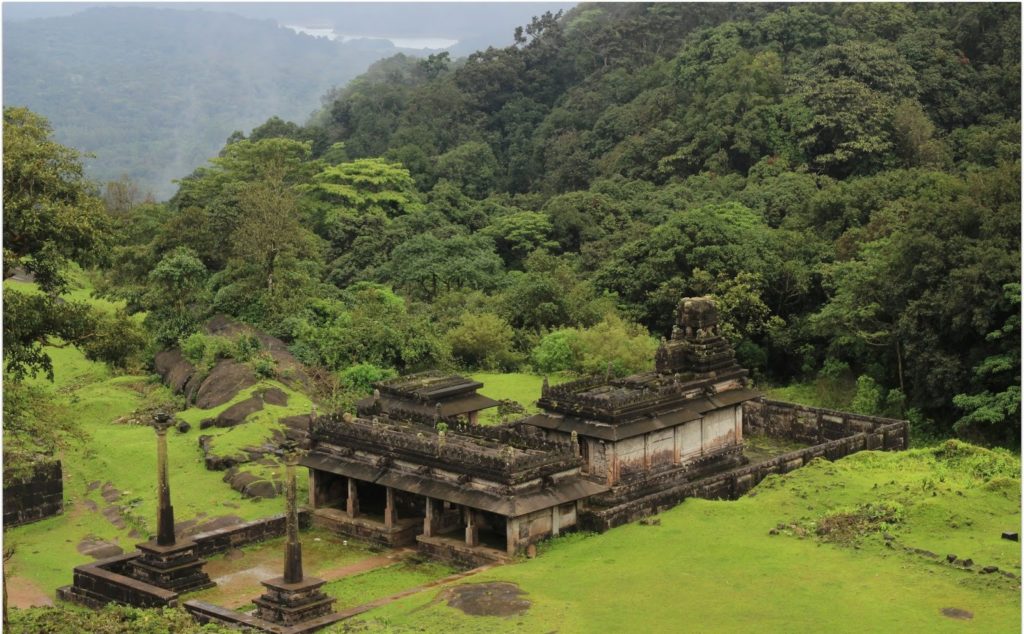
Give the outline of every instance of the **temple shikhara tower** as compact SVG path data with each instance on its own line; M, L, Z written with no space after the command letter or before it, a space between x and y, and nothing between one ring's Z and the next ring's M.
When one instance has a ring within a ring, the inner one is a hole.
M720 333L717 310L709 298L688 298L680 301L671 340L663 340L657 352L654 371L620 378L592 377L545 388L537 404L545 411L523 422L544 429L547 439L569 441L574 435L585 460L585 471L612 486L658 475L664 483L673 475L690 477L710 470L739 464L742 460L742 403L759 395L746 386L747 371L737 365L732 348Z

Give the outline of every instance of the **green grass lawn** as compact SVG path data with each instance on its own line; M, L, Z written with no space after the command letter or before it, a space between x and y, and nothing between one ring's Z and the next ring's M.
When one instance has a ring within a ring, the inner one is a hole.
M1020 544L1000 539L1002 530L1016 530L1021 523L1019 457L960 445L948 455L936 448L899 453L862 452L835 463L819 461L784 476L772 476L741 501L689 500L660 516L660 526L628 525L601 535L572 535L552 541L539 558L485 572L465 582L506 581L518 584L534 604L525 615L514 617L470 617L436 599L440 589L430 589L365 614L357 625L376 631L477 632L820 632L941 632L946 631L1019 632L1021 611L1019 583L1004 577L955 569L944 562L948 553L1020 574ZM852 543L827 543L816 537L812 527L821 517L882 499L905 510L903 520L885 528L895 539L896 548L886 548L882 531L870 532ZM969 622L943 616L942 608L959 608L974 613ZM789 529L772 536L768 532L779 524L811 527L803 537ZM938 560L903 551L904 547L927 549L941 555Z
M478 392L495 400L506 399L515 401L527 409L530 414L540 411L535 404L540 395L544 376L522 373L501 373L477 372L470 375L470 378L485 384ZM496 407L481 413L481 422L485 424L494 424L500 422ZM565 382L574 378L563 374L557 374L548 376L549 384L553 385Z
M406 560L386 567L347 577L326 584L323 589L327 594L337 599L336 609L340 610L355 607L383 597L389 596L447 576L454 572L453 568L437 563Z

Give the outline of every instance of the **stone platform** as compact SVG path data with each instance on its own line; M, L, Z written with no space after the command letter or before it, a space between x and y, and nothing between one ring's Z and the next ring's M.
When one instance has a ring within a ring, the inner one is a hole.
M287 583L282 576L261 582L267 590L263 595L253 601L257 608L257 616L264 620L288 626L292 626L330 614L335 600L327 596L321 589L325 581L315 577L308 577L296 583Z
M190 540L180 540L173 545L162 546L153 541L144 542L136 545L141 554L129 563L129 574L136 580L181 594L208 588L215 585L202 569L205 562L198 555L198 544Z

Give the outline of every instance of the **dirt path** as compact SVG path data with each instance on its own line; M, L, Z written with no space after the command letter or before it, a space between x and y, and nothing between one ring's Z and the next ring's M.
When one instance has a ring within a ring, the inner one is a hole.
M54 604L53 599L33 582L26 578L17 576L14 576L7 579L7 591L9 604L14 607L21 608L27 608L35 606L50 606Z

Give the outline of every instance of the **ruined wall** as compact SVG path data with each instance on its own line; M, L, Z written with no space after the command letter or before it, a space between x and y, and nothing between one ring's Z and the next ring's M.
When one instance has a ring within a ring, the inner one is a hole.
M604 508L591 507L580 515L579 525L585 530L602 531L664 511L691 497L714 499L735 499L748 491L770 474L790 472L817 458L835 460L862 450L902 450L908 447L909 422L866 416L761 399L743 403L743 420L745 433L758 433L808 442L808 439L825 438L814 445L758 463L740 467L692 481L675 484L658 491Z
M809 444L820 443L845 437L853 434L870 432L881 426L905 423L899 420L838 411L770 400L761 398L744 402L742 416L744 433L765 435L787 439ZM903 444L905 449L910 439L905 436ZM909 425L904 425L903 429L909 434Z
M286 519L284 514L273 516L194 535L190 538L197 543L197 551L200 557L205 557L249 544L284 536L286 531ZM298 516L300 529L305 529L311 527L311 516L309 510L300 510Z
M35 464L31 474L21 479L4 479L3 494L3 526L6 528L36 521L62 513L63 509L63 497L62 466L60 461Z

